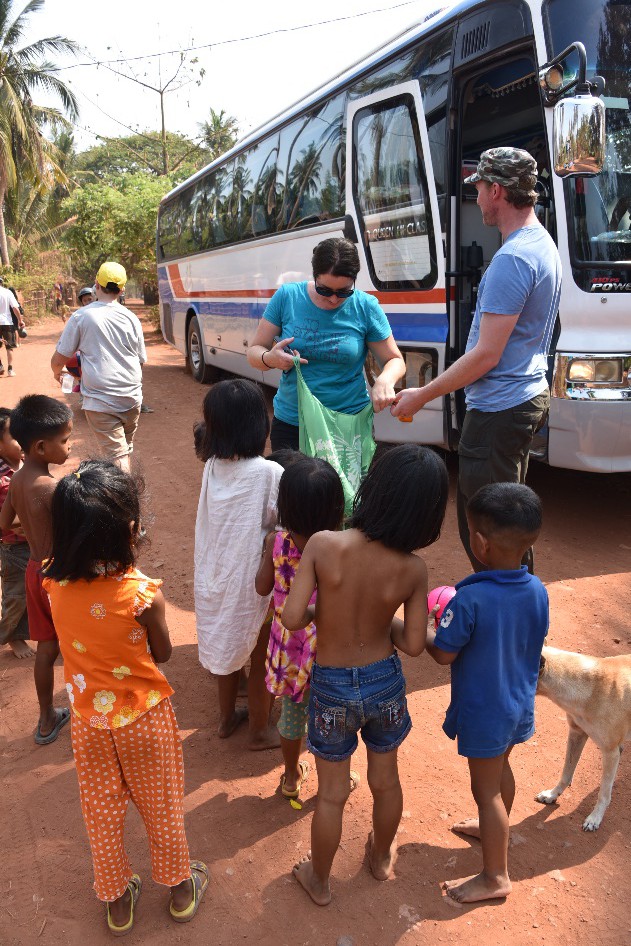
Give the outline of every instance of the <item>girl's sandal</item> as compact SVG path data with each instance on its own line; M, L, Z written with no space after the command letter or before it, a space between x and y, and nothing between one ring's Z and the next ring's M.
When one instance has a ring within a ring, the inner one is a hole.
M128 922L122 926L116 926L112 921L110 911L110 903L107 904L107 925L110 932L115 936L122 936L130 932L134 925L134 913L142 888L142 881L138 875L134 874L126 887L130 893L131 899L130 916Z
M198 909L204 894L209 884L209 872L207 867L202 861L191 861L191 879L193 887L193 896L190 904L185 910L181 911L174 910L172 899L169 906L169 911L172 918L175 922L182 923L186 923L193 919Z
M297 800L299 797L301 788L307 780L309 775L310 769L309 762L306 760L299 760L298 765L300 776L298 780L296 789L292 790L285 789L285 776L283 775L281 779L281 793L285 798Z

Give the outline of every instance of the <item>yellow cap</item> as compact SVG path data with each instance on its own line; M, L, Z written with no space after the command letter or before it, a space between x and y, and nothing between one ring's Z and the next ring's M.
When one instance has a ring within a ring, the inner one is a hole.
M126 284L127 280L127 276L125 268L121 264L111 261L103 263L100 267L96 276L96 280L102 288L107 288L108 284L112 283L118 287L118 289L122 291Z

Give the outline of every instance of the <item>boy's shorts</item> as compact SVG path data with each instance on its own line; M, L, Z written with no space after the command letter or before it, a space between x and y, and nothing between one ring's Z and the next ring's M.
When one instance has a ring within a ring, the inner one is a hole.
M289 740L293 740L302 739L307 733L307 727L309 711L309 691L307 688L303 694L303 698L302 702L293 702L289 696L283 695L281 699L281 712L277 728L282 737Z
M388 752L397 748L407 736L412 726L406 703L406 688L399 657L396 653L385 659L362 667L343 668L324 667L314 663L312 671L307 746L313 754L328 761L343 761L352 755L358 744L357 733L361 731L362 739L369 750L375 752Z
M26 569L29 558L29 545L25 542L4 543L0 544L0 573L2 580L2 596L0 626L0 646L13 641L29 639L29 628L26 607L25 576Z
M58 641L52 617L49 598L42 585L42 578L41 563L29 558L26 573L25 583L26 587L26 598L30 637L34 641Z
M15 327L7 325L0 325L0 337L4 342L7 350L12 350L17 348L16 333Z

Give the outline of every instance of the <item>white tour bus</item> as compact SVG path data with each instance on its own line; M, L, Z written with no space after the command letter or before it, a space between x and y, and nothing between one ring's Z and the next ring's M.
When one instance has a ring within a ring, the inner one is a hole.
M552 401L548 427L538 437L532 452L556 466L602 472L631 470L631 121L629 97L631 63L625 56L631 29L631 4L614 0L468 0L430 16L247 136L226 154L170 192L160 203L157 252L162 331L166 340L184 354L197 381L208 382L222 369L273 384L278 372L261 373L248 365L245 353L270 297L281 283L309 279L312 249L323 238L344 235L357 242L362 265L357 287L378 297L408 366L402 385L421 386L463 354L481 275L501 241L497 228L483 226L474 186L462 183L484 149L505 144L527 149L536 158L539 170L537 214L558 244L565 276L549 366ZM465 407L461 393L431 403L405 425L383 412L375 418L376 437L387 442L410 440L455 449Z

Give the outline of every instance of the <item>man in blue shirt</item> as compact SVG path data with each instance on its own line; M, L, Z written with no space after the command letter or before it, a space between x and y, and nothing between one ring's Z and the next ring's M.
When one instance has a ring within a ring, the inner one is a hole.
M411 416L430 401L464 387L467 407L459 444L458 519L461 539L475 572L486 569L471 550L465 505L478 489L491 482L525 482L529 452L535 434L546 421L550 398L546 376L547 358L559 302L561 282L561 262L555 244L535 215L537 168L535 159L526 151L501 146L482 153L476 172L465 180L475 184L484 224L498 228L505 243L495 254L479 285L476 309L464 355L427 386L401 392L391 410L393 416ZM529 549L523 560L532 572L532 553Z

